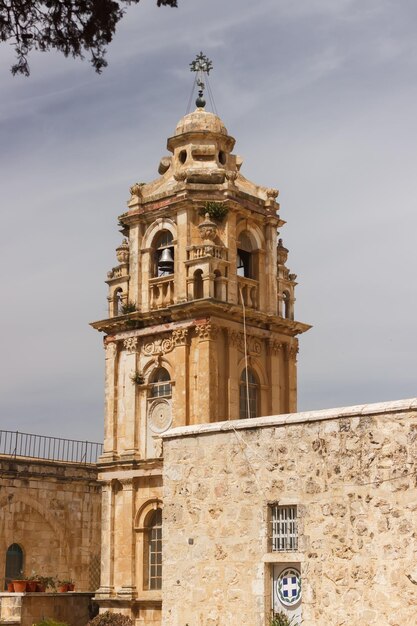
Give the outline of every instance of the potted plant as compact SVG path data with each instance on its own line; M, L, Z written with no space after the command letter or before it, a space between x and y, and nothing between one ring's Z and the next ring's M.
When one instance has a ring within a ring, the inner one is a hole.
M21 576L20 578L14 579L11 581L13 585L14 589L14 592L19 593L24 593L26 592L27 580L22 571L20 572Z
M68 582L65 580L57 580L56 586L57 588L57 592L60 593L66 593L68 590Z
M14 586L12 582L7 582L7 591L10 592L14 592Z
M47 588L49 587L53 589L54 591L56 588L56 581L54 577L37 576L37 591L40 592L46 592Z

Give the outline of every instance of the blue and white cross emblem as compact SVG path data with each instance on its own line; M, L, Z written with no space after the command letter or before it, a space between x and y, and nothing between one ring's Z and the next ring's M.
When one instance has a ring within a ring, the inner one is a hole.
M285 606L293 606L301 599L301 580L300 573L295 568L286 568L280 575L276 582L278 596L281 602Z

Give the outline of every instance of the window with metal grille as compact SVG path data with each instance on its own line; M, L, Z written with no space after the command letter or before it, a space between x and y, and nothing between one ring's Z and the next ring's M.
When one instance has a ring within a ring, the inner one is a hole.
M148 565L148 588L152 590L159 590L162 586L162 511L159 507L152 514L147 531Z
M298 551L297 506L281 506L274 504L270 506L270 514L271 532L270 534L272 551Z
M171 397L171 387L170 376L168 372L165 368L158 368L152 377L150 386L149 395L150 398L165 397Z

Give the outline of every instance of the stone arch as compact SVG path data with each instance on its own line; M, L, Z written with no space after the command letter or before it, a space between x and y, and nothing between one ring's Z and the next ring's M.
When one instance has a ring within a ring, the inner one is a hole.
M153 241L160 231L165 230L171 233L173 238L173 243L175 244L177 236L177 227L174 221L168 218L158 218L150 225L143 236L142 245L143 248L151 248Z
M21 504L25 505L37 513L51 528L53 533L58 539L59 545L62 547L61 552L63 560L65 564L65 568L68 569L68 565L70 561L70 547L65 534L65 529L62 528L62 523L55 519L44 506L36 500L22 492L25 487L21 487L16 495L14 495L12 501L7 495L0 500L0 509L9 504ZM27 553L27 547L23 546L24 552ZM3 542L8 540L4 537Z
M158 508L163 508L163 502L158 498L154 498L147 501L143 504L141 506L136 513L134 523L134 529L137 531L143 531L146 527L146 520L151 512L152 512Z
M248 356L248 360L247 365L252 369L253 369L258 378L261 388L268 386L268 378L264 369L261 363L256 359L251 356ZM243 356L238 363L237 374L238 372L238 381L242 373L246 366L245 358Z
M249 223L245 220L241 220L237 225L236 230L236 240L238 243L239 238L242 233L247 233L252 243L254 252L256 250L264 249L265 245L265 242L263 234L260 228L255 224Z

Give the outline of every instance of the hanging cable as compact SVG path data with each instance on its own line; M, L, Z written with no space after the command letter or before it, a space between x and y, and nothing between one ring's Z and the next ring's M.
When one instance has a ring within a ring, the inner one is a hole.
M190 113L191 105L195 87L197 79L197 75L195 75L194 81L192 87L188 103L186 111L186 114Z
M206 76L207 90L213 111L217 116L218 114L213 94L212 92L209 80L208 75Z
M251 417L250 412L249 386L248 375L248 362L247 345L246 322L246 316L245 307L242 290L239 285L239 289L242 307L243 313L243 320L244 342L245 368L245 378L246 392L247 414L249 419Z

